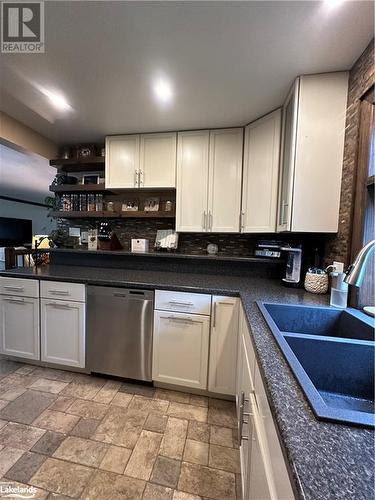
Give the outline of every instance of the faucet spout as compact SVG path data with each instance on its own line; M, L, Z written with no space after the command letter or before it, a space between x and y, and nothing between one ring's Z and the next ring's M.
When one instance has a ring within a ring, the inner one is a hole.
M358 254L354 262L348 269L347 274L344 280L347 284L356 286L357 287L361 287L364 279L366 266L370 255L375 249L375 240L372 240L363 247Z

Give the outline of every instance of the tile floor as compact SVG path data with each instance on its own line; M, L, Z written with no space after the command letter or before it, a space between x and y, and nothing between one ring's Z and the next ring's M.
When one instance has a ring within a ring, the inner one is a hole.
M37 488L35 499L60 499L77 498L89 500L115 500L119 499L168 500L230 499L240 498L240 465L235 426L236 422L234 403L180 392L164 390L58 370L33 366L0 359L0 482L15 485L31 485Z

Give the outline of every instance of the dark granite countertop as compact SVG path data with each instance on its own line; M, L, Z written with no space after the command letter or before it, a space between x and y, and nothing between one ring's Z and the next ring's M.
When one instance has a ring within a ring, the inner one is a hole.
M0 272L1 275L17 277L56 280L105 285L178 290L236 296L240 296L252 334L252 338L269 401L281 440L293 483L298 497L307 500L326 500L330 499L355 500L369 500L374 498L374 432L368 429L320 421L316 419L256 304L256 299L275 302L327 304L327 296L315 296L298 289L284 288L278 280L220 275L210 275L123 269L94 268L75 266L47 266L36 270L28 268Z

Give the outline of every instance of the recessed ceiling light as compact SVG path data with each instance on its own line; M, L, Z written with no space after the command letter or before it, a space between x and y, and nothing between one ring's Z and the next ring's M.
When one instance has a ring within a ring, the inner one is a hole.
M63 112L72 110L72 108L66 99L62 94L51 91L47 89L43 89L42 91L45 96L47 97L54 107L60 111L64 111Z
M157 100L163 104L168 104L166 103L172 102L171 101L173 97L173 90L171 85L169 81L165 78L159 78L154 82L153 87L153 91L155 96Z
M324 0L324 5L329 9L334 9L340 6L340 5L344 3L344 0Z

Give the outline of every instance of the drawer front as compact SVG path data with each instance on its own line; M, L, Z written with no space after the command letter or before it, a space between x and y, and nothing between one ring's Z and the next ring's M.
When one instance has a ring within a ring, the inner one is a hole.
M211 313L211 295L182 292L166 291L162 291L156 290L155 295L155 309L169 311L191 313L205 315L209 316Z
M24 279L9 277L0 277L0 293L15 296L23 296L35 298L39 298L39 281L32 279Z
M83 284L49 281L41 281L41 286L40 293L42 298L49 298L66 300L82 302L86 301L85 285Z

